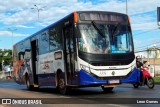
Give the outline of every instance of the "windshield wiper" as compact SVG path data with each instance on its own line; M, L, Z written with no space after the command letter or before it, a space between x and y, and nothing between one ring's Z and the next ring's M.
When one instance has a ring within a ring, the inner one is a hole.
M106 37L105 36L101 31L95 22L96 21L93 21L91 22L94 27L102 37Z

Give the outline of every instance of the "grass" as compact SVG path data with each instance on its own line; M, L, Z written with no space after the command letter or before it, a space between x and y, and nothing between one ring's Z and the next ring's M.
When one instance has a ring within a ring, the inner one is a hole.
M9 79L4 78L0 79L0 81L14 81L14 79Z
M160 77L155 77L153 78L155 82L156 83L160 83Z

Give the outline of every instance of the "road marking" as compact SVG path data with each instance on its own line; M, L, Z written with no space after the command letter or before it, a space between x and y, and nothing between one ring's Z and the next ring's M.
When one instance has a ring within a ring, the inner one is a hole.
M130 107L128 106L121 105L115 104L106 104L108 105L116 107L123 107L121 106L126 107Z

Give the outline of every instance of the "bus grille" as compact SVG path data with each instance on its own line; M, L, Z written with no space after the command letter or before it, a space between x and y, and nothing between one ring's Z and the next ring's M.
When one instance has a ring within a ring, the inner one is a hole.
M92 62L91 65L96 66L110 66L123 65L127 65L132 62L128 61L123 62L117 61L113 61L115 62L111 61L113 62L104 62L98 63Z

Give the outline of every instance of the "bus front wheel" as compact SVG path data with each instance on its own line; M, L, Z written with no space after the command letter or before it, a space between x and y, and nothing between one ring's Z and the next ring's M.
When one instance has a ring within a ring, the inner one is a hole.
M66 83L65 78L63 74L60 74L58 78L58 88L60 93L63 94L68 94L69 92L69 88L70 87L66 86Z
M105 92L111 92L112 91L114 87L107 87L101 86L102 90Z

